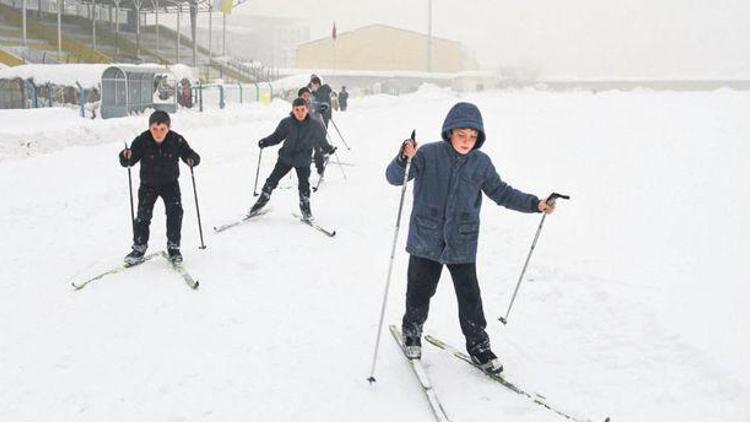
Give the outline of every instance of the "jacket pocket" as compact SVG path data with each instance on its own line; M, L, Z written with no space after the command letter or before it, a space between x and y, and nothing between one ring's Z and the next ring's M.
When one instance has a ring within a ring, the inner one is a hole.
M437 221L427 218L419 216L415 216L415 223L419 226L428 229L435 230L438 228L439 224Z
M407 245L407 250L412 253L422 254L422 256L439 256L443 248L443 234L441 229L442 225L440 221L417 215L411 221Z
M477 223L461 223L458 228L458 232L463 235L470 236L475 236L478 234L479 230L479 224Z

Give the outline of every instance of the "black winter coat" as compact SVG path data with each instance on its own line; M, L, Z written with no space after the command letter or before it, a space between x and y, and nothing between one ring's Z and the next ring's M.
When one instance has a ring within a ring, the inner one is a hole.
M326 120L330 120L332 116L331 105L331 94L332 90L328 84L323 84L325 85L320 86L318 90L312 94L314 98L313 102L317 109L320 104L326 104L325 110L320 109L321 113Z
M349 95L347 91L341 91L338 96L339 100L340 107L343 109L347 109L348 97Z
M264 147L276 145L284 141L283 145L279 151L279 160L284 164L295 167L301 167L310 166L312 153L314 147L321 148L323 152L330 152L333 148L326 140L325 130L320 122L314 119L308 114L304 120L299 122L291 112L289 117L282 119L273 133L260 141Z
M141 161L140 176L141 184L152 186L164 185L176 181L179 176L178 157L187 162L188 158L193 160L193 165L197 166L200 162L200 156L192 150L185 139L176 132L170 130L167 134L166 138L161 144L157 144L149 131L145 131L134 139L130 147L132 154L128 161L121 152L119 156L120 164L124 167L131 166Z

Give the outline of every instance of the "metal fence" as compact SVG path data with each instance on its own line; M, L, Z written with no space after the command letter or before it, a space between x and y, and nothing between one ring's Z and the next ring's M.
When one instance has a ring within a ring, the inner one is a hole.
M164 102L155 101L155 96L161 96L161 84L154 94L152 78L139 81L145 84L125 87L123 75L108 75L103 76L101 86L97 88L85 88L78 83L74 86L63 86L50 83L36 85L31 79L25 80L20 78L0 79L0 109L25 109L49 107L79 107L81 117L86 117L93 104L100 101L102 109L120 104L125 97L129 98L128 105L119 113L111 114L103 113L104 117L125 116L136 110L132 108L133 103L140 105L137 111L142 111L147 107L163 108L169 106L166 111L172 112L176 111L175 96L181 108L196 108L200 111L224 108L232 104L260 103L267 106L275 96L286 98L288 93L276 90L271 83L243 84L203 84L199 82L191 85L184 80L170 86ZM185 84L187 99L183 95L183 81Z
M268 104L275 95L273 85L269 83L263 82L264 83L246 84L235 83L231 84L197 84L192 87L194 102L198 105L199 111L216 108L223 109L229 104L241 104L259 102L263 104Z

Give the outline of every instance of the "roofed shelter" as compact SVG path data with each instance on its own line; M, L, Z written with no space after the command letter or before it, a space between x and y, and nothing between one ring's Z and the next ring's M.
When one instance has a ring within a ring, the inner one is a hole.
M102 118L121 117L127 116L133 113L139 113L145 111L148 107L174 113L177 107L174 95L171 103L162 103L154 101L154 94L157 88L155 84L155 77L171 73L160 67L142 66L108 66L102 74L101 112Z

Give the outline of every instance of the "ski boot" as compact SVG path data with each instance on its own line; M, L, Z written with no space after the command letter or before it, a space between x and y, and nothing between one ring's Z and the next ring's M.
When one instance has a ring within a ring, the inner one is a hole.
M246 216L249 217L255 216L269 201L271 196L270 194L264 190L254 205L251 207Z
M404 352L405 356L409 359L421 359L421 337L414 337L403 335Z
M180 251L179 246L172 245L168 245L167 249L168 255L168 259L171 263L175 264L183 262L183 258Z
M500 361L494 353L487 347L482 347L469 352L472 361L483 371L489 374L498 374L503 371L503 367Z
M309 197L301 196L299 206L300 206L300 210L302 214L302 220L306 222L311 222L315 219L312 215L310 205L310 201Z
M147 249L147 245L140 245L134 244L130 253L125 256L124 260L125 266L132 266L137 265L141 263L145 260L144 258L145 252Z

